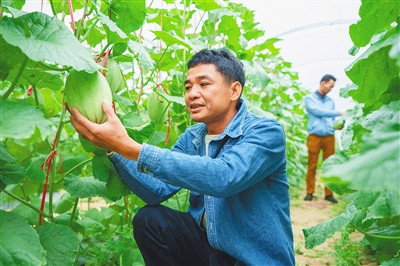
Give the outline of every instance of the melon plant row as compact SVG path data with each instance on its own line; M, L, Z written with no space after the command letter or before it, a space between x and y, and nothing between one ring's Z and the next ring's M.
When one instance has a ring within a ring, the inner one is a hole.
M345 69L347 75L354 83L341 90L341 96L350 97L357 102L355 108L346 112L344 116L346 123L343 130L341 142L344 149L328 159L323 166L323 179L334 192L343 195L349 202L345 211L336 217L310 228L303 229L306 240L306 247L312 248L322 243L336 232L345 227L350 231L358 231L364 234L364 240L371 249L379 264L384 265L399 265L400 243L400 6L398 1L373 1L363 0L359 12L360 20L349 27L349 32L354 45L350 53L358 56L352 64ZM364 50L363 54L358 53L360 49Z
M282 124L287 135L288 172L291 185L297 185L303 179L305 160L305 119L302 102L305 93L300 88L297 74L292 72L290 63L284 61L275 45L278 39L268 39L254 20L254 13L242 5L224 1L155 1L91 0L43 1L50 4L50 13L41 12L40 1L9 0L1 2L0 19L0 130L0 165L0 223L1 247L0 265L39 265L134 265L143 263L132 236L131 218L144 203L121 182L103 150L94 146L79 136L70 124L66 104L79 107L92 120L100 123L105 120L96 102L106 99L113 102L115 110L131 137L140 142L145 142L169 149L185 129L193 124L185 108L183 97L187 61L193 53L207 47L225 47L235 52L245 65L247 80L243 97L254 112L274 118ZM171 207L182 210L187 209L188 193L183 191L165 203ZM92 198L105 200L105 205L100 208L91 208ZM91 91L96 90L97 99Z

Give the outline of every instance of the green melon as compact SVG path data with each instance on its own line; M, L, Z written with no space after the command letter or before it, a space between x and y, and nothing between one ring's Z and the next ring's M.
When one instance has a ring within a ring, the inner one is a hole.
M124 86L126 84L123 80L124 78L121 70L117 62L112 59L108 59L106 67L107 71L105 76L108 83L112 92L116 92L120 90L122 87L121 82ZM98 63L103 66L103 60Z
M164 121L166 119L168 112L166 109L168 106L168 102L157 94L156 92L152 92L149 96L149 97L147 101L147 107L148 115L151 121L153 121L157 123Z
M69 108L75 107L85 117L91 121L100 124L106 121L107 118L102 108L102 103L105 99L110 105L112 101L112 96L110 87L105 77L98 71L92 73L88 73L83 71L79 71L72 70L66 79L65 88L65 95Z

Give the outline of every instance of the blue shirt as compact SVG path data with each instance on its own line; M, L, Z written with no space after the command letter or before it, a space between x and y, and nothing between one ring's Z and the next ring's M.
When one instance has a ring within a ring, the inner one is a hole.
M190 189L190 201L189 212L200 227L202 215L206 211L206 227L208 239L211 246L227 253L246 265L295 265L293 239L289 208L290 202L286 171L285 136L282 128L277 122L248 112L245 103L241 100L238 112L225 129L218 137L209 143L209 156L205 156L205 137L207 133L206 124L200 123L189 128L182 134L172 150L164 149L149 145L143 145L137 162L126 159L118 154L112 154L110 158L121 178L130 188L136 194L148 204L158 204L175 194L180 188Z
M335 109L334 101L326 95L322 95L317 91L310 94L305 97L305 104L308 116L308 127L307 125L308 134L314 134L319 136L323 136L334 135L334 129L333 125L335 118L341 114L337 111Z

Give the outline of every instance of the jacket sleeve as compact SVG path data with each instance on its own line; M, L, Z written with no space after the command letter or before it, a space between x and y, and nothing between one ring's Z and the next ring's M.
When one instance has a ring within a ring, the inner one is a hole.
M235 144L225 151L221 152L217 158L211 158L207 156L198 156L188 155L144 144L140 153L138 161L138 165L139 171L146 171L156 178L161 180L199 193L217 197L227 197L240 192L256 184L267 177L271 177L285 167L286 162L284 133L279 124L273 121L265 122L255 123L243 133L242 137ZM229 145L229 140L225 145Z
M113 164L121 179L129 188L133 192L149 205L153 205L158 204L164 201L172 196L181 189L181 187L172 185L164 182L149 175L143 172L137 171L137 161L127 159L119 154L115 153L108 157ZM183 152L184 146L180 140L175 145L173 149L176 152Z
M333 109L324 109L320 107L316 101L316 100L311 97L306 97L305 100L305 104L307 112L314 115L314 116L321 117L335 117L340 115L339 111L334 110L334 105L332 104Z

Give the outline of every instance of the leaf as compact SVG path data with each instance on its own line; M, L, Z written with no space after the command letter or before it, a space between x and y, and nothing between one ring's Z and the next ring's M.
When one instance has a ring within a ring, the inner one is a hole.
M311 249L325 242L326 239L332 236L335 232L339 231L342 227L346 226L353 218L357 212L357 210L354 205L350 204L347 207L345 212L340 215L309 228L303 228L302 230L305 237L305 245L307 249Z
M198 51L201 50L202 47L198 47L198 46L192 43L188 40L185 40L178 36L175 36L170 33L162 31L152 31L156 36L158 38L165 42L165 43L167 46L171 46L175 44L181 45L189 49L190 52L190 50L194 50Z
M159 92L159 90L157 93L166 99L167 99L168 102L173 102L178 104L182 106L186 106L186 104L184 98L185 97L175 96L169 95L163 92Z
M1 2L1 6L4 7L8 7L6 8L12 7L16 9L17 9L21 10L22 8L25 4L25 0L4 0Z
M395 217L399 215L400 215L400 194L397 190L397 193L392 191L390 192L382 192L376 199L368 208L368 213L366 217L365 216L365 220L373 219L377 219L389 217Z
M143 45L137 42L130 40L128 42L128 46L131 51L138 54L139 65L145 70L147 71L153 69L154 67L154 61L153 61Z
M381 126L384 120L386 124L391 122L396 123L400 122L400 101L394 101L390 103L390 104L382 106L379 110L375 111L372 113L368 114L362 122L361 125L365 128L373 130Z
M46 174L45 175L45 171L41 168L42 163L46 160L46 157L44 156L38 156L40 157L36 157L32 158L32 160L30 164L27 168L25 174L26 177L36 183L44 183Z
M242 63L243 63L246 75L248 77L249 81L251 81L255 87L260 88L264 88L269 84L270 80L267 74L263 68L263 67L258 64L257 62L253 62L253 66L249 61L243 59Z
M363 47L369 43L373 35L383 30L388 27L391 23L396 21L396 20L400 14L400 6L398 1L375 1L363 0L360 8L359 13L361 20L354 24L349 27L349 32L353 43L359 47Z
M193 2L197 8L198 8L205 11L210 11L212 10L221 8L221 6L214 0L194 0Z
M103 182L107 182L108 179L110 175L110 171L112 170L112 166L106 154L101 155L95 154L92 160L92 164L93 174L94 178Z
M34 12L15 18L3 17L0 21L0 33L6 42L21 49L24 54L33 61L41 62L45 61L66 66L70 66L79 71L95 72L99 67L95 62L89 51L81 45L75 37L62 22L55 17L51 17L41 12Z
M38 127L42 133L42 137L45 137L49 134L51 123L43 117L43 113L37 108L25 102L20 101L18 102L13 102L2 100L0 100L0 131L1 129L0 140L2 141L7 138L18 139L22 139L30 137L34 132L36 127ZM24 120L23 124L20 123Z
M7 150L4 144L0 142L0 181L2 181L4 185L11 184L17 184L21 181L25 171L24 167L17 162L16 162L15 158L10 155Z
M36 229L39 235L41 244L46 251L46 265L52 265L56 266L65 265L73 265L79 249L79 244L80 242L76 233L72 229L68 227L63 225L51 224L48 224L37 227Z
M110 8L112 13L111 17L113 21L115 21L118 27L128 35L132 32L137 30L142 27L146 16L146 0L135 0L134 4L129 0L113 0Z
M383 190L396 191L400 187L399 168L400 154L399 152L400 148L399 133L395 131L385 134L383 133L375 134L364 142L361 144L364 146L369 146L369 148L365 148L361 153L344 163L332 167L327 172L323 173L323 177L339 177L345 180L350 181L361 190L370 191L378 191Z
M86 152L90 153L99 154L106 154L106 149L96 146L92 143L84 138L79 134L78 133L78 137L80 141L82 146Z
M400 34L396 34L371 45L358 59L345 69L347 75L354 83L358 85L358 89L356 90L349 91L349 95L355 100L361 103L367 103L380 106L382 102L375 100L380 98L390 87L390 82L399 77L400 70L393 59L389 57L388 53L392 45L399 41ZM381 63L385 61L385 65Z
M0 253L1 251L0 260L0 265L45 265L46 261L45 256L46 252L42 247L40 243L38 234L36 232L28 223L25 219L20 216L13 213L0 210Z
M68 211L74 206L75 202L76 199L73 197L68 194L70 193L63 193L60 198L56 203L55 212L59 214L60 214L64 213Z
M238 50L241 46L239 42L240 30L239 26L238 26L235 18L231 16L223 16L220 23L219 23L217 31L218 34L228 36L227 44L231 46L236 50Z
M98 180L91 176L84 177L80 178L76 176L72 175L64 178L65 189L71 196L79 198L88 198L100 196L101 197L106 197L106 183Z
M1 57L0 64L0 79L4 80L8 78L10 72L13 68L17 68L19 71L19 68L22 62L25 57L18 48L9 44L0 36L0 59Z
M111 20L102 13L99 11L97 12L99 20L108 30L109 34L108 33L108 38L110 43L115 43L128 38L128 36L117 26L115 22Z

